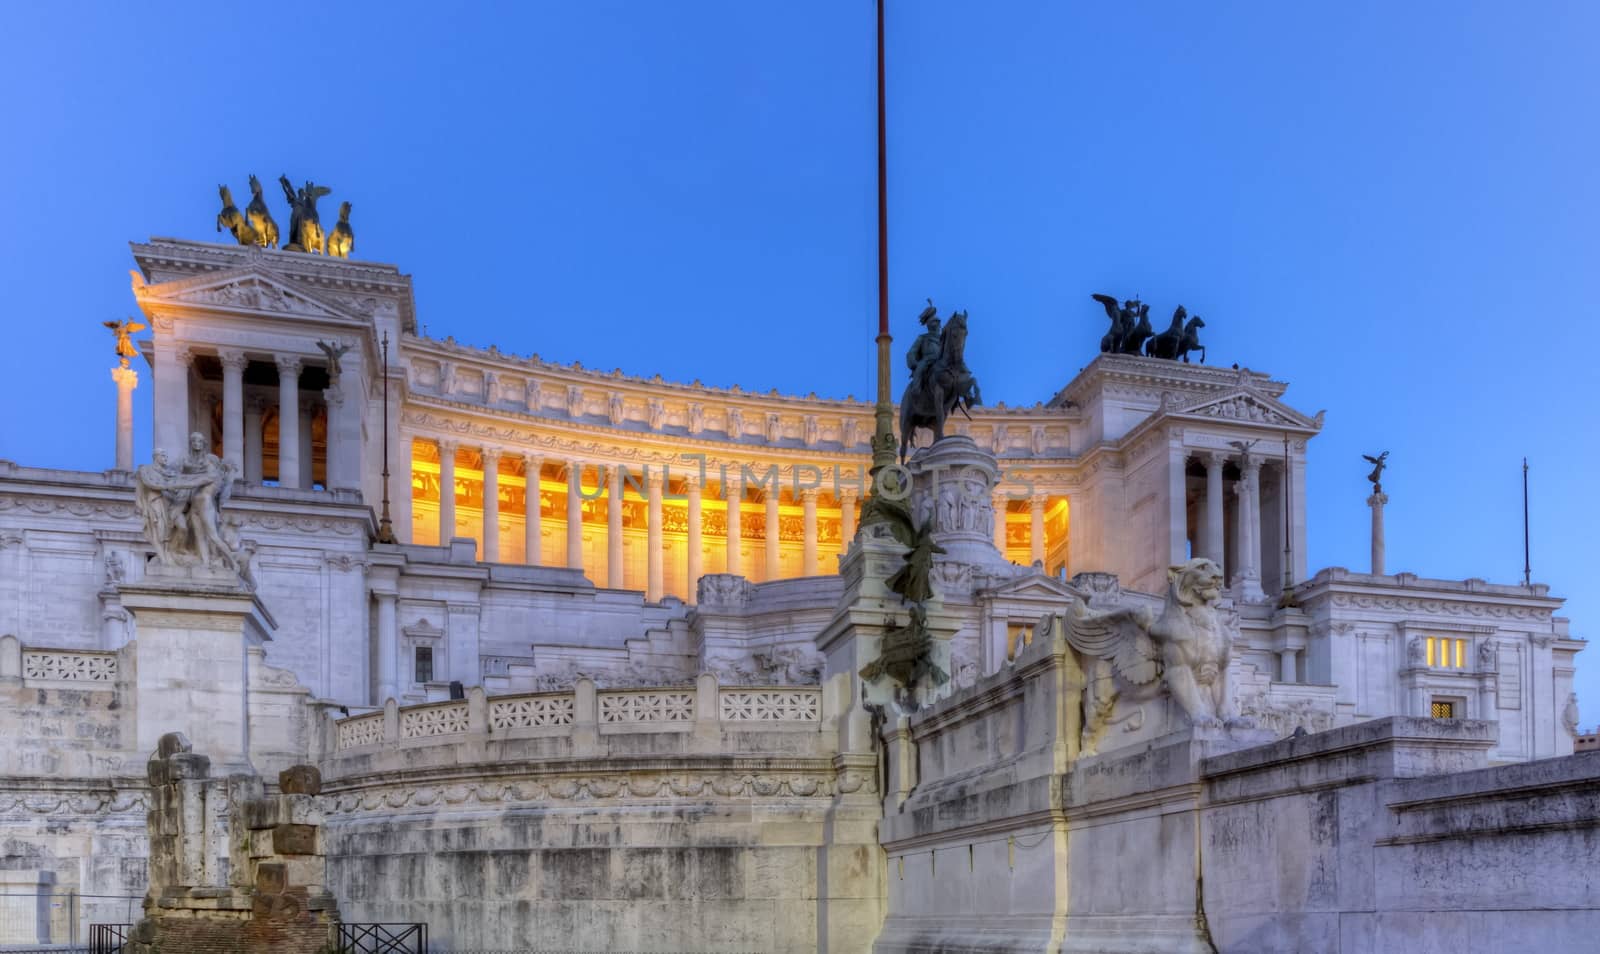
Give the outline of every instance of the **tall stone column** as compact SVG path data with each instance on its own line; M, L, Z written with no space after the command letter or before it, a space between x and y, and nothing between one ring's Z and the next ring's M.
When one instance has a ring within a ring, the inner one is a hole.
M1046 499L1044 494L1034 494L1030 500L1030 562L1042 565L1046 555L1045 544L1044 511Z
M1008 499L1004 493L996 492L992 497L992 505L994 517L993 526L993 541L996 548L1004 558L1007 551L1007 532L1006 519Z
M381 704L391 698L398 698L400 694L398 668L399 646L399 634L396 608L397 594L392 592L376 592L375 596L377 600L378 612L377 628L378 632L378 688L376 704Z
M138 373L124 364L110 370L118 392L117 399L115 445L115 470L130 472L133 470L133 423L132 394L137 384Z
M278 450L278 483L280 487L297 488L301 486L300 438L299 377L302 361L298 356L280 355L275 358L279 374Z
M778 491L774 487L766 494L765 507L765 580L769 581L778 579L781 573L780 506Z
M686 587L688 603L694 604L697 599L698 581L703 572L702 533L702 485L698 475L691 475L687 480L687 521Z
M189 380L192 356L188 346L158 337L156 341L154 372L154 448L165 450L175 458L181 456L187 447L187 435L189 428Z
M1366 501L1371 511L1371 574L1376 575L1385 575L1386 545L1384 523L1384 507L1388 501L1387 495L1379 491L1369 496Z
M741 507L743 495L742 478L734 473L724 480L723 492L727 507L726 520L726 543L725 572L736 575L742 575L741 534Z
M582 538L582 505L581 486L583 466L581 462L574 460L568 462L566 469L567 490L566 511L566 567L580 570L584 569Z
M223 458L239 474L244 473L243 394L243 372L248 362L242 350L222 348L217 351L223 369L222 406Z
M542 564L542 503L540 489L540 477L544 458L534 454L524 454L525 482L524 502L525 510L525 550L524 561L527 565L536 566Z
M802 491L803 511L803 525L804 543L802 575L809 577L817 575L818 553L817 555L818 541L817 513L816 509L818 490L809 488Z
M652 470L645 474L648 495L647 514L647 575L646 598L653 602L662 600L664 587L664 575L662 541L662 508L663 474Z
M311 402L307 401L300 404L299 444L300 488L311 490L314 486L314 458L313 425L316 414L316 409Z
M449 546L456 533L456 505L455 472L456 453L458 446L455 441L441 440L437 441L439 456L439 502L438 545Z
M841 547L846 552L855 536L857 525L858 500L856 491L852 489L844 489L840 495Z
M1224 517L1225 501L1223 487L1223 474L1226 456L1219 452L1210 452L1206 459L1206 509L1204 529L1204 556L1214 562L1220 567L1224 565L1225 540Z
M1236 487L1239 503L1237 508L1238 530L1237 535L1238 563L1236 583L1244 600L1256 601L1264 598L1260 580L1261 564L1261 543L1259 486L1260 460L1247 456L1243 462L1241 478Z
M620 467L614 464L606 468L608 483L606 496L607 512L607 584L609 588L620 589L625 587L623 520L623 481Z
M263 468L262 460L263 452L263 415L266 404L265 398L257 395L246 399L244 413L244 465L243 476L246 481L259 484L262 480Z
M501 452L499 448L484 447L481 452L483 477L482 482L483 495L482 512L482 559L487 562L499 562L499 524L498 469Z

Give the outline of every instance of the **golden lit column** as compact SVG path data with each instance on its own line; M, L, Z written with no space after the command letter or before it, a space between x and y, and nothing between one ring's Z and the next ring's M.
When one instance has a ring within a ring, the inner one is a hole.
M525 478L524 504L525 508L525 564L532 566L540 565L542 560L542 543L540 477L543 461L541 456L533 454L524 454Z
M1204 531L1204 556L1214 562L1220 567L1224 565L1224 512L1223 471L1227 456L1219 452L1210 452L1206 458L1206 509Z
M687 478L687 547L686 570L688 603L694 604L697 599L698 581L703 572L702 553L702 529L701 525L702 505L702 487L699 475L692 475Z
M855 535L858 503L856 490L851 489L841 490L840 503L841 537L842 547L847 551Z
M276 360L279 377L278 444L277 452L278 464L277 480L280 487L295 488L300 486L300 447L299 374L302 360L297 356L277 355Z
M625 587L623 524L623 486L621 468L615 464L607 468L608 487L606 495L607 523L607 587L619 589Z
M439 508L438 545L448 546L456 534L455 458L458 445L455 441L438 440L439 466Z
M487 562L499 562L498 468L501 450L497 448L483 447L482 452L483 492L482 515L482 559Z
M997 491L993 494L992 503L994 514L994 523L993 532L995 546L1003 556L1007 553L1007 527L1006 523L1008 499L1006 493Z
M741 476L734 474L725 478L723 485L723 493L727 504L726 523L726 542L725 573L742 575L741 536L741 506L743 494Z
M1042 566L1046 554L1045 543L1044 516L1046 499L1045 495L1036 493L1030 499L1030 562Z
M266 402L264 398L258 395L248 399L245 404L243 425L244 439L243 479L252 483L261 483L263 471L263 418Z
M772 488L766 495L765 510L765 580L769 581L778 579L780 574L780 525L779 494L776 488Z
M582 535L582 506L581 485L583 465L580 461L568 461L566 469L567 490L566 513L566 567L580 571L584 570Z
M138 380L138 373L127 366L127 362L124 358L118 367L110 369L117 391L116 423L114 453L116 470L128 472L133 471L133 418L132 395Z
M662 504L663 476L660 472L647 469L645 476L648 497L647 510L647 574L646 599L653 602L662 600L664 584L662 541Z
M243 371L248 361L241 350L224 348L217 351L223 372L223 459L233 467L235 473L242 475L244 471L243 396Z
M818 490L809 488L802 491L803 509L803 524L804 542L802 575L809 577L817 575L817 515L816 508Z

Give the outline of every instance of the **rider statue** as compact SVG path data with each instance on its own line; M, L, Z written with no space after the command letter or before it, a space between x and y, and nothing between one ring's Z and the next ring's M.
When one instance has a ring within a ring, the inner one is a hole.
M926 330L914 341L906 356L907 366L912 372L909 390L913 393L920 393L923 389L928 370L941 355L941 324L937 311L930 298L927 306L918 317L920 322Z

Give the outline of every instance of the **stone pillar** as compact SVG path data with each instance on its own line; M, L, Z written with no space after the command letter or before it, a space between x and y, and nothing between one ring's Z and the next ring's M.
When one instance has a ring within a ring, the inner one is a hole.
M482 517L482 559L487 562L499 562L499 527L498 470L501 451L497 448L484 447L481 452L482 458L482 486L483 490Z
M856 491L852 489L846 489L840 493L841 547L844 551L848 551L850 545L856 534L857 524L858 501Z
M1297 671L1297 651L1293 649L1279 650L1280 664L1280 682L1287 683L1295 683L1299 682Z
M543 462L542 456L533 454L524 454L525 482L524 504L525 508L525 564L532 566L542 565L542 504L540 490L540 478Z
M262 463L263 447L263 416L266 400L259 396L253 396L245 402L243 426L244 430L244 441L243 478L247 481L258 484L262 481L263 467Z
M217 351L223 369L222 407L223 459L234 468L235 473L242 474L244 469L243 409L243 372L248 362L242 350L222 348Z
M397 618L397 594L390 592L376 592L375 596L378 604L378 677L377 698L374 702L380 705L389 699L396 699L400 696L399 679L399 632Z
M176 460L187 450L187 435L189 431L189 400L188 387L192 354L187 346L169 340L164 342L158 337L156 343L154 374L154 448L166 450Z
M132 393L137 384L138 373L125 365L110 370L118 392L117 400L115 442L115 470L133 471L133 426Z
M275 358L279 374L278 450L278 483L280 487L297 488L301 486L300 438L299 379L301 360L298 356L280 355Z
M1007 550L1007 532L1006 519L1008 499L1005 493L996 493L992 495L993 521L993 541L996 548L1004 558Z
M764 580L769 581L778 579L781 572L780 508L779 493L776 488L771 488L766 495L765 506L765 567Z
M698 581L703 572L702 533L702 485L698 475L692 475L687 480L687 520L686 590L688 603L694 604L697 599Z
M448 546L456 534L455 458L458 444L454 441L441 440L437 442L439 456L439 511L437 541L440 546Z
M664 479L661 473L647 469L645 476L648 496L647 513L647 570L646 599L655 603L663 598L664 576L662 542L662 496Z
M1371 511L1371 574L1376 575L1386 575L1385 567L1386 547L1383 509L1389 498L1380 491L1369 496L1366 501Z
M607 524L607 586L614 589L625 588L623 524L623 486L621 466L611 465L606 470L608 482L606 496Z
M311 490L314 486L314 462L313 425L316 414L316 410L308 400L300 404L299 444L300 488Z
M1042 565L1046 555L1045 546L1044 511L1046 499L1044 494L1034 494L1030 500L1030 562Z
M1237 510L1238 529L1237 534L1238 564L1235 581L1244 600L1258 601L1264 598L1260 580L1261 559L1260 546L1259 459L1246 457L1242 469L1241 477L1235 489L1239 499Z
M1206 459L1206 508L1204 528L1204 556L1214 562L1220 567L1224 565L1225 546L1223 472L1227 456L1219 452L1211 452Z
M567 490L566 525L566 567L583 571L582 524L582 507L581 486L583 463L574 460L568 462L566 469Z
M741 478L735 474L726 477L723 484L723 494L727 505L726 522L726 547L725 572L735 575L742 575L741 535L741 506L743 494Z
M818 537L816 503L818 493L816 489L809 488L802 491L803 511L803 525L804 543L802 575L809 577L817 575L817 553Z

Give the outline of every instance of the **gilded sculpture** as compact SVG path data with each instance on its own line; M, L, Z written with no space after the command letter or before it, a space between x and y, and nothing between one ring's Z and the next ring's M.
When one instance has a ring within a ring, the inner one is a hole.
M120 366L126 369L129 365L129 358L137 357L139 353L131 340L131 335L147 328L145 324L139 323L134 318L130 318L125 321L104 321L102 325L112 331L116 337L115 352L120 361Z
M229 186L219 184L218 188L223 207L217 218L217 231L221 232L224 228L228 229L240 245L251 245L258 244L258 236L245 217L235 205Z
M339 219L334 228L327 238L326 253L330 256L348 259L353 248L354 238L349 219L352 206L350 202L346 201L341 203L339 213Z
M275 248L278 242L279 229L264 200L262 184L254 174L249 175L249 186L253 197L244 213L249 226L256 234L256 245L267 248Z
M1098 612L1077 601L1065 614L1052 614L1041 620L1039 631L1065 641L1085 675L1081 755L1094 755L1120 698L1136 702L1154 698L1165 689L1193 726L1248 724L1236 716L1228 679L1232 634L1218 613L1224 574L1214 561L1197 558L1169 568L1165 605L1158 616L1146 607L1127 607Z
M298 191L292 186L286 175L280 175L279 183L291 208L290 228L284 250L321 254L325 251L325 238L316 207L317 200L331 192L331 188L316 185L309 179Z

